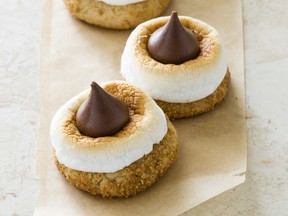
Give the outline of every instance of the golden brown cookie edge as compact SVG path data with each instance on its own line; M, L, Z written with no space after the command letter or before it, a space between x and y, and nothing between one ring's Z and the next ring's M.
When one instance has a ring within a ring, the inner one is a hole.
M141 2L120 6L110 5L100 1L78 0L64 0L64 2L73 17L86 22L90 24L99 26L110 29L126 30L129 29L134 28L139 24L143 22L156 17L163 13L168 6L172 0L148 0Z
M159 100L155 100L156 102L170 119L175 119L191 117L207 112L214 109L216 105L222 102L227 94L229 90L230 77L230 73L228 69L227 70L226 75L220 84L214 92L208 96L202 99L193 102L187 103L171 103Z
M83 190L92 194L110 198L115 197L126 197L133 196L142 191L146 190L146 188L157 182L160 178L178 157L178 139L176 131L173 125L167 118L168 130L165 136L159 144L154 144L152 152L144 156L130 165L114 173L99 173L85 172L71 169L60 163L55 155L55 150L54 153L54 158L57 168L64 176L67 181L79 189Z

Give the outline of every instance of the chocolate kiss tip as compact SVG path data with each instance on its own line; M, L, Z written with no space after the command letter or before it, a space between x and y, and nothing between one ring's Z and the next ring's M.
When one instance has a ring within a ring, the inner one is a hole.
M76 117L76 124L80 132L85 135L92 137L98 137L109 136L114 134L122 129L128 123L129 119L129 112L126 104L112 95L108 93L97 84L94 80L91 84L91 90L90 94L86 100L82 103L77 112Z
M92 83L90 85L92 90L97 90L98 89L102 90L101 86L97 85L99 84L94 81L92 81Z
M93 88L94 87L98 87L99 86L95 81L91 81L93 82L89 85Z
M188 29L184 27L179 19L178 15L176 11L172 11L171 16L168 22L162 27L156 30L150 37L148 43L148 52L153 59L164 64L181 64L189 60L195 59L198 55L200 50L197 40L193 33Z
M172 11L171 16L172 17L173 17L177 16L178 18L178 15L177 11Z

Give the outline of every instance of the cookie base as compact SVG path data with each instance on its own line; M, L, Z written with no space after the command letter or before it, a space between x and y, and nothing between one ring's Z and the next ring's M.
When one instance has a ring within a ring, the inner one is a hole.
M167 118L168 129L167 133L163 139L159 144L154 144L152 152L151 152L123 169L113 173L99 173L85 172L71 169L60 163L55 155L55 150L54 153L54 159L57 167L69 183L80 189L88 192L94 195L98 195L104 197L129 197L143 191L158 180L178 157L178 139L176 131L171 122Z
M169 4L171 0L148 0L141 2L121 6L111 5L105 3L101 1L93 0L64 0L64 2L73 16L78 19L82 20L88 23L107 28L116 29L130 29L135 27L139 24L147 20L151 19L160 15L166 8Z
M221 102L222 102L228 92L229 88L230 78L230 73L228 69L223 80L216 90L213 93L206 97L202 99L193 102L187 103L171 103L159 100L155 100L156 102L170 119L174 119L192 117L209 111L214 109L215 106Z

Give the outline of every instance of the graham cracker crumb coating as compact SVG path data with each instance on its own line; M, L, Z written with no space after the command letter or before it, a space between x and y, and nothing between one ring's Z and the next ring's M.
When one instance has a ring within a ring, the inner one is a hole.
M64 176L69 183L80 189L88 192L94 195L98 195L104 197L127 197L135 195L140 192L143 191L158 180L178 157L178 140L176 130L167 117L168 132L159 144L154 144L152 152L151 152L128 166L114 173L99 173L85 172L71 169L60 163L55 155L55 150L54 153L54 157L56 165L59 170Z
M214 109L215 106L221 102L222 102L228 92L229 88L230 78L230 73L228 69L223 80L216 90L211 94L203 99L188 103L171 103L159 100L155 100L156 102L170 119L176 119L181 118L192 117L209 111Z
M98 0L64 0L64 2L71 13L74 17L84 21L88 23L100 26L107 28L116 29L128 29L136 27L139 24L145 21L158 16L164 11L169 4L171 0L144 0L146 1L130 4L117 6L115 5L110 5Z

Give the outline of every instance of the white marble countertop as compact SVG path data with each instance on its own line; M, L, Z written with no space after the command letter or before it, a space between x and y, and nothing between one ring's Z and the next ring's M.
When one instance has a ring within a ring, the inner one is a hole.
M287 89L288 77L288 1L284 0L271 1L265 0L243 0L245 55L247 123L248 159L246 182L202 204L183 214L187 216L198 215L214 215L218 216L245 215L281 216L288 215L288 119L288 93ZM33 215L33 209L37 191L36 164L36 139L40 110L38 79L39 69L39 37L42 1L30 0L0 1L0 132L0 216L12 215L17 216Z

